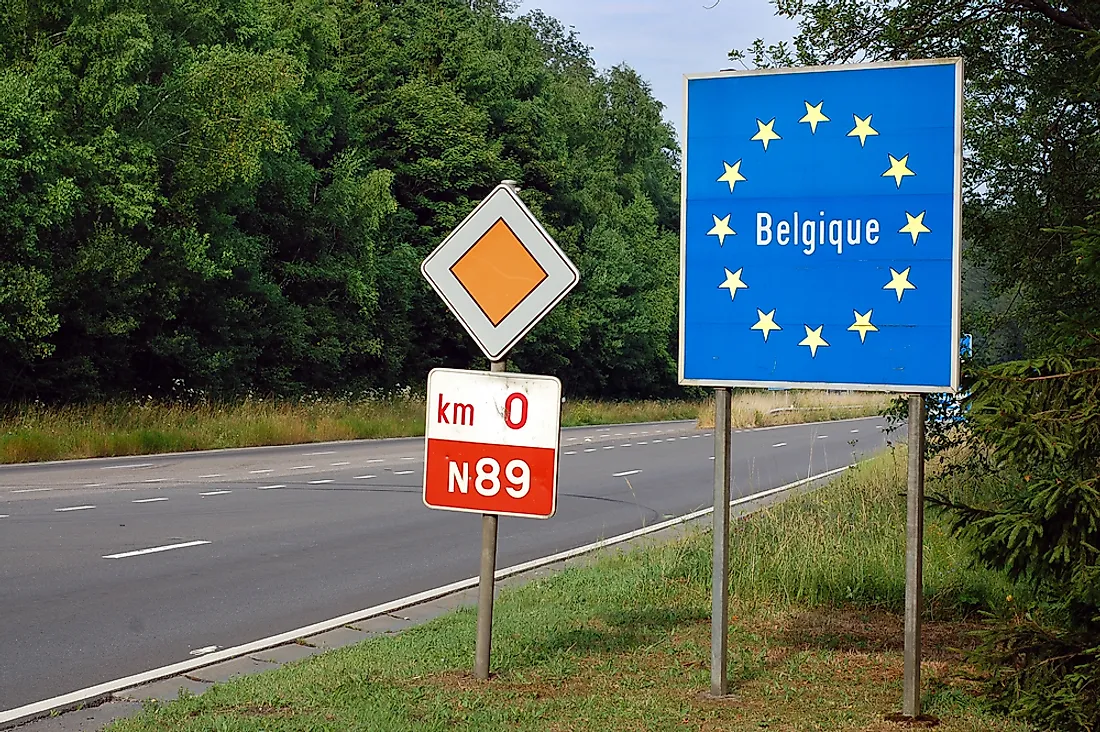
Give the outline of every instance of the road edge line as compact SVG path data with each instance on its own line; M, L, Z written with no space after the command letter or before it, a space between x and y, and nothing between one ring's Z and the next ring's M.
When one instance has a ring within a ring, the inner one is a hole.
M67 711L106 700L116 692L170 677L288 643L333 629L443 597L477 586L480 578L471 577L282 633L204 655L106 682L12 709L0 711L0 730L27 723L50 713ZM596 551L695 520L714 512L713 506L578 547L497 570L494 577L500 580ZM820 480L838 475L856 464L836 468L781 486L730 501L731 507L746 504Z

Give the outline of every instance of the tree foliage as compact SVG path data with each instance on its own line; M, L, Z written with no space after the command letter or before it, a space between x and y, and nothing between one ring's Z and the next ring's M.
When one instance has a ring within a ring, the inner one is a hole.
M520 181L523 197L582 269L582 285L511 355L518 367L563 375L569 392L603 396L660 395L674 387L672 360L678 208L676 142L645 82L626 66L597 71L587 48L557 21L537 11L518 18L504 1L423 0L61 0L55 3L6 3L0 10L0 374L7 399L75 400L134 393L163 395L181 386L215 396L392 387L421 382L433 365L468 366L478 361L477 350L421 279L417 265L494 185L506 177Z
M799 19L800 32L792 44L757 45L734 57L762 64L814 64L850 61L962 56L966 63L964 167L964 289L983 294L968 300L963 322L975 332L976 359L965 375L969 389L970 478L976 487L964 501L941 497L955 512L957 530L972 540L977 560L1034 582L1040 603L1022 614L1006 614L988 635L985 653L1004 668L994 683L1004 704L1057 730L1100 730L1100 482L1100 129L1100 58L1100 4L1090 0L963 0L946 4L929 0L777 0L778 11Z

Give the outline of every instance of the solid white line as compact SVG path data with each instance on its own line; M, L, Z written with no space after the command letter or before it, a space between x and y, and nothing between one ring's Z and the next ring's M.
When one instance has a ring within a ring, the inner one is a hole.
M222 477L223 474L208 474L206 475L202 475L198 477L201 479L208 479L213 478Z
M0 724L31 718L59 708L72 706L88 700L101 698L108 694L263 650L306 637L475 587L479 584L479 577L472 577L306 626L212 653L103 683L59 696L0 712ZM555 554L497 570L494 578L500 580L538 568L560 562L703 517L713 512L713 506L620 535ZM731 501L730 506L740 505L843 472L850 466L844 466L773 489Z
M166 478L157 478L153 479L147 479L141 482L148 483L156 483L163 482L167 480Z
M274 484L276 485L258 486L257 489L260 490L264 490L273 489L283 488L287 487L283 484Z
M318 480L308 481L308 484L312 485L327 484L335 481L332 479L322 479Z
M252 470L248 472L251 474L264 474L274 472L274 469L259 469L257 470Z
M89 510L97 507L94 505L82 505L80 506L57 508L53 510L56 512L68 512L72 511Z
M101 483L92 483L88 484L85 484L81 487L98 487L104 485Z
M299 466L291 467L290 470L298 470L311 469L315 467L316 466L310 465L306 465L304 466Z
M166 497L155 497L157 498L136 499L131 502L138 504L156 502L166 501L169 499Z
M354 476L353 479L371 479L377 477L377 476L372 474L368 474L366 475Z
M633 475L642 472L639 468L634 470L630 470L612 474L612 477L623 477Z
M350 462L348 461L345 461L341 462L334 462L329 465L333 466L345 466L350 464Z
M306 456L317 456L335 454L336 450L330 450L328 451L320 451L305 453Z
M226 494L233 492L230 490L217 490L215 491L202 492L198 495L203 496L214 496Z
M42 488L36 488L26 489L12 490L11 493L16 494L37 492L50 491L54 489L50 487L44 487Z
M212 542L203 540L194 541L161 546L109 555L105 555L101 558L108 559L118 559L149 554L156 553L177 549L209 544Z
M404 470L402 471L396 471L395 470L394 475L406 475L411 474L415 471L409 470Z
M787 445L787 443L785 442L781 442L772 445L773 448L777 448L782 447Z
M151 467L154 463L141 463L139 464L132 464L112 466L108 466L100 468L102 470L133 469L147 467Z

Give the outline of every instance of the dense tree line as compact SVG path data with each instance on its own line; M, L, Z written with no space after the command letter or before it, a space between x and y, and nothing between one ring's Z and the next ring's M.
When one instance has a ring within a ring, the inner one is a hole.
M992 691L1000 704L1053 730L1100 730L1100 264L1100 4L1094 0L906 0L776 0L779 11L800 20L800 32L792 45L757 46L738 56L764 64L800 64L958 56L965 58L964 291L969 291L963 322L975 332L975 359L966 370L969 431L952 432L964 461L949 483L954 488L936 499L954 515L956 530L972 543L976 560L1030 583L1035 596L1023 605L1010 602L992 618L978 657L993 662Z
M415 385L436 365L476 365L478 350L420 278L418 263L502 178L520 181L524 199L582 270L581 286L515 351L512 360L521 369L562 375L571 393L614 397L664 394L674 387L678 193L676 142L646 84L627 66L597 71L587 47L553 18L536 11L519 18L504 0L68 0L0 3L0 244L0 399L82 400L137 393L159 395L193 389L218 397Z

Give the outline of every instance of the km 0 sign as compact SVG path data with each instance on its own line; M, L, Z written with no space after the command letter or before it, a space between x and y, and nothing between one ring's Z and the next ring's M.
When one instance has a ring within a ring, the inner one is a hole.
M541 518L549 518L555 512L561 399L560 380L547 376L437 369L429 373L425 471L423 500L429 508Z

